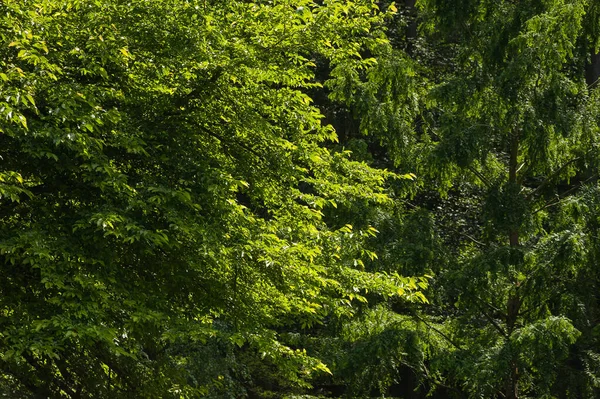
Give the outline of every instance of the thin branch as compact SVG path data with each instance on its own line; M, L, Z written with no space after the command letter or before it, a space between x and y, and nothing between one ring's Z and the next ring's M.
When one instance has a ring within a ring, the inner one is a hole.
M466 237L472 241L473 242L484 248L488 247L487 246L487 245L477 240L468 234L459 232L459 234L460 234Z
M487 248L489 245L486 244L480 241L479 241L470 235L466 233L462 232L457 229L453 228L449 228L452 232L465 237L479 246L483 248Z
M587 86L587 90L589 90L594 89L597 85L599 81L600 83L600 76L599 78L595 80L595 81L588 85Z
M453 346L457 349L461 350L465 350L453 341L450 337L440 330L433 326L425 320L417 315L416 313L413 313L413 316L418 320L422 322L428 327L437 333L441 336Z
M564 169L573 163L583 158L581 157L576 157L567 162L545 179L539 186L526 196L526 199L529 199L536 195L543 188L549 184L551 180L558 176Z
M504 316L506 315L499 309L494 306L488 302L484 300L478 296L475 296L477 300L484 304L488 307L493 311L501 314Z
M482 173L478 171L474 168L471 166L469 166L468 169L470 171L481 180L484 185L489 188L491 186L489 182Z
M480 308L480 310L482 313L488 320L499 333L506 338L510 338L507 332L489 315L484 310Z
M585 184L598 177L598 174L595 174L590 177L584 181L581 182L577 185L568 190L560 195L557 200L553 202L547 203L533 212L532 215L534 215L539 212L550 207L560 204L562 200L563 200L570 194L575 191L579 189Z

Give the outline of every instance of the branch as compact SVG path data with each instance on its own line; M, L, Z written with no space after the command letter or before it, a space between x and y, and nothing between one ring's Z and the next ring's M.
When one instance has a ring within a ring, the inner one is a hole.
M457 232L460 234L466 237L472 241L473 242L486 249L487 245L477 240L471 236L465 233Z
M61 373L62 378L57 378L55 372L51 381L59 387L58 388L62 390L68 394L72 398L76 398L78 397L75 390L71 389L64 379L66 377ZM25 360L35 369L45 374L50 375L52 371L40 364L35 357L27 353L23 353L22 355ZM50 381L43 381L48 385ZM56 365L56 363L53 364Z
M500 334L506 338L509 338L509 336L507 332L489 315L482 309L481 310L482 314L487 318L494 327Z
M47 390L43 389L35 384L32 380L32 372L24 373L20 373L17 371L13 370L11 366L7 362L0 358L0 369L3 373L11 375L16 381L33 394L37 397L43 397L47 396Z
M598 174L595 174L590 177L584 181L581 182L577 185L568 190L560 195L556 201L549 203L547 203L543 206L532 212L532 216L539 212L545 209L559 204L568 195L582 187L585 184L594 179L598 177Z
M501 314L504 316L506 315L499 309L494 306L488 302L484 300L478 296L475 296L475 298L488 307L493 311Z
M572 159L564 164L558 169L544 180L538 187L526 196L526 200L531 198L539 192L539 191L550 183L550 181L560 174L566 167L575 162L583 158L581 157L577 157Z
M480 241L479 241L470 235L466 233L462 232L455 228L449 228L449 230L461 236L463 236L467 238L471 241L483 248L488 248L489 245L486 244Z
M108 366L109 370L115 371L113 375L118 381L123 383L126 387L120 388L124 391L129 394L135 394L139 389L139 387L131 381L129 375L119 364L114 362L109 353L106 353L102 346L101 342L96 342L96 344L92 347L90 351L95 355L96 359L107 366Z
M482 173L478 171L474 168L471 166L469 166L468 169L470 171L480 179L485 186L489 188L490 187L490 183L489 182Z
M457 344L448 336L446 334L430 324L427 321L420 317L415 313L413 313L413 316L418 320L422 322L428 327L436 332L457 349L461 350L465 349L461 347Z

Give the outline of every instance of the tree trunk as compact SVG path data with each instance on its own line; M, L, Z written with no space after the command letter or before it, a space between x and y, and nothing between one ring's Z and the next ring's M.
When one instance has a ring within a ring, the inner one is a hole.
M600 77L600 52L596 53L597 52L592 52L591 57L591 62L586 65L585 76L586 74L586 83L591 87L595 87L598 85L598 81Z
M509 298L507 304L506 321L508 338L512 334L517 320L520 308L521 302L518 291L519 283L514 281L514 292ZM515 353L511 353L510 375L507 380L506 389L506 398L511 399L518 399L518 391L519 373L517 361L517 357ZM518 184L517 174L518 168L518 159L520 135L518 131L511 138L509 168L509 184ZM519 235L518 226L514 226L509 233L509 245L512 247L519 247Z
M405 0L405 4L407 20L408 23L406 27L407 51L410 54L412 54L414 49L414 42L417 37L417 20L415 4L416 4L416 0Z

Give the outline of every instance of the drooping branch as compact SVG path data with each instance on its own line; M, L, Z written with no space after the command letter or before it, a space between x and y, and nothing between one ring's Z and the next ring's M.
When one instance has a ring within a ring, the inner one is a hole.
M582 181L577 185L566 191L560 195L557 199L552 202L548 202L531 213L534 215L543 210L559 204L569 195L578 190L586 184L591 181L598 178L598 174L595 174L583 181Z
M555 178L562 173L569 165L583 158L581 157L577 157L570 160L564 164L549 176L539 185L530 193L526 197L526 199L531 199L536 195L545 187Z

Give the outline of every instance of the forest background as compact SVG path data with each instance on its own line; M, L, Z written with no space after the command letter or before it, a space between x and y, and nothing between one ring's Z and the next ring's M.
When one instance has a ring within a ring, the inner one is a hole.
M269 1L157 0L3 0L0 9L0 395L17 398L299 398L322 397L479 398L595 398L600 396L600 239L599 150L600 4L593 0L408 0L398 3L370 0L273 0Z

